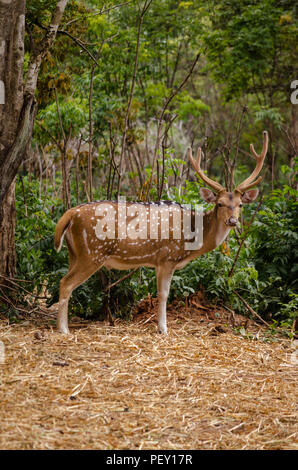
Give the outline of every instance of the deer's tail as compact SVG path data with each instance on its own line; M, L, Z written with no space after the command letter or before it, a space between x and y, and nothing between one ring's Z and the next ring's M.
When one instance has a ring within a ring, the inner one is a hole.
M63 241L65 233L71 221L73 214L73 209L68 209L59 220L56 226L55 236L54 241L54 245L57 252L59 252L62 246Z

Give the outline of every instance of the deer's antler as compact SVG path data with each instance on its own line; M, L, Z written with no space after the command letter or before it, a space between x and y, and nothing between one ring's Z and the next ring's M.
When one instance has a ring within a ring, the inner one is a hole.
M268 147L268 132L264 130L263 135L263 148L261 154L257 154L254 148L253 144L250 144L250 148L253 155L257 163L255 168L251 175L235 188L235 191L243 193L248 189L259 184L263 177L257 177L262 169L265 157L267 153Z
M204 173L200 166L202 151L200 147L198 149L197 155L197 159L194 159L192 155L192 149L189 147L187 150L188 153L188 157L194 169L203 181L217 192L219 192L225 190L225 189L222 185L215 181L211 179L206 175Z

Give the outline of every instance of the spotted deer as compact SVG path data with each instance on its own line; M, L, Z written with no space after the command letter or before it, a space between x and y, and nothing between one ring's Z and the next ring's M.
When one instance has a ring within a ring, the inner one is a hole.
M200 196L209 203L214 203L214 208L202 214L201 223L196 224L196 214L193 209L174 203L132 203L105 201L86 203L68 210L57 223L55 235L55 249L59 251L65 237L69 253L69 271L61 280L58 308L58 330L62 333L69 334L68 321L68 302L73 290L83 283L93 274L104 266L109 269L117 269L124 270L144 266L155 268L156 272L158 295L158 331L167 335L166 306L172 277L175 270L183 268L192 260L216 248L225 240L231 229L237 226L242 205L254 201L258 195L258 189L249 189L260 183L263 178L258 176L262 169L268 146L268 133L263 131L263 146L261 154L257 154L252 143L249 147L256 161L256 166L250 176L230 192L217 182L209 178L202 170L200 165L202 153L201 148L198 149L197 158L193 158L191 147L187 151L189 159L198 176L212 189L200 188ZM196 244L197 234L200 229L202 234L202 241Z

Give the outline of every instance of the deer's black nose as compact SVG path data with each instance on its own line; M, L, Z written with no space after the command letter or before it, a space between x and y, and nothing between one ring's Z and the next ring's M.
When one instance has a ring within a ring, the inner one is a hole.
M235 217L230 217L228 220L227 225L232 226L233 226L233 227L237 225L238 219Z

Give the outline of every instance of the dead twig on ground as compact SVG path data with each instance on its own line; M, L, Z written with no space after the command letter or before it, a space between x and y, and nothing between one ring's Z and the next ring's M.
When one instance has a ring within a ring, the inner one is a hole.
M242 302L247 309L252 315L256 317L264 324L269 327L271 326L254 310L247 302L237 291L233 291L234 294L238 296L238 297Z

